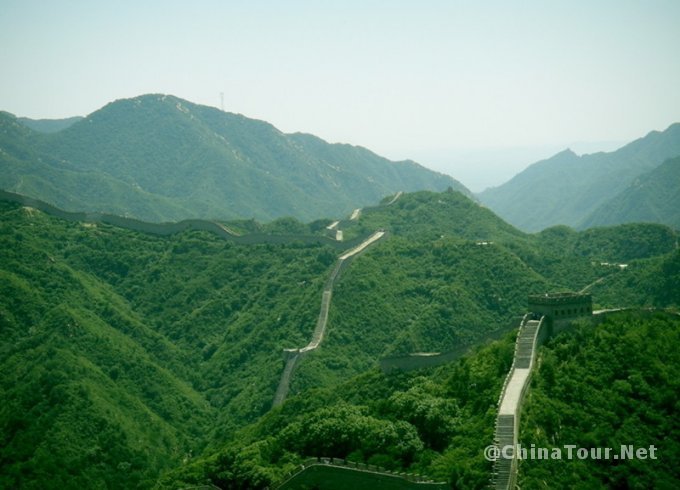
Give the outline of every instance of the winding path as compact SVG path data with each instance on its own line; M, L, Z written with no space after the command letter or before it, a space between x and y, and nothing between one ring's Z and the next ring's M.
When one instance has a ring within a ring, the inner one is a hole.
M305 347L298 349L285 349L286 363L275 394L272 406L275 407L280 405L285 401L295 369L303 356L319 347L325 335L328 319L328 315L332 296L333 286L344 268L348 265L352 258L364 251L371 245L379 240L385 235L385 231L377 231L370 236L360 244L339 257L332 272L327 281L323 291L319 316L310 341Z
M385 235L383 229L375 232L357 246L343 253L338 259L334 268L329 277L323 290L319 316L310 341L305 347L294 349L284 349L285 365L274 398L272 407L277 407L283 403L289 391L291 381L297 366L303 356L319 347L323 340L325 334L333 288L335 282L344 268L350 263L351 259L362 252ZM387 203L370 209L376 209L393 204L404 194L400 191ZM349 220L354 221L358 220L363 208L357 208L352 213ZM339 229L340 221L335 221L326 228L342 233Z
M587 285L578 292L580 294L584 294L592 287L604 281L609 276L604 276L597 279L591 283Z
M153 223L106 213L92 212L71 212L63 210L37 199L6 191L0 190L0 200L12 202L31 208L39 210L49 215L72 222L97 223L102 223L126 229L155 235L166 236L190 230L199 231L207 231L236 244L251 245L267 243L276 244L282 244L299 242L313 244L319 243L330 246L338 250L344 250L355 242L359 244L360 238L354 239L344 242L324 236L308 234L278 234L256 233L240 234L221 223L215 221L196 219L189 219L177 222L161 223Z
M403 194L403 191L398 191L400 192L397 192L391 201L386 204L389 205L390 205L397 201Z

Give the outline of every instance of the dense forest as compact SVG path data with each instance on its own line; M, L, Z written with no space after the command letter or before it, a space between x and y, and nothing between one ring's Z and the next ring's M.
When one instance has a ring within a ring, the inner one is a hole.
M611 315L600 325L582 321L572 330L551 340L540 352L539 364L524 408L520 441L524 447L564 448L567 444L581 448L612 448L617 455L622 445L638 448L656 447L656 458L621 459L567 458L565 451L563 460L522 460L520 466L520 485L525 488L675 488L680 480L680 472L675 463L680 459L680 424L677 420L680 383L676 374L680 361L677 345L680 341L680 316L657 312L628 312Z
M291 399L282 408L270 412L257 423L238 433L237 442L163 477L157 488L180 488L192 484L211 482L223 488L263 488L308 456L322 455L379 465L387 469L425 474L458 488L488 488L491 466L483 457L483 449L492 441L497 397L512 359L514 335L510 334L503 339L474 350L460 360L438 368L386 375L374 370L347 381L336 389L316 389ZM656 446L660 459L619 461L581 460L543 460L522 460L519 484L524 488L612 488L672 488L680 477L673 464L680 450L677 439L678 423L674 420L678 383L671 373L680 361L674 346L680 332L680 317L674 314L631 311L608 317L601 325L584 319L540 349L539 365L523 414L520 443L524 447L563 447L566 443L584 447Z
M529 293L590 288L598 307L642 306L677 307L680 302L680 259L674 230L658 225L630 225L577 232L562 226L532 235L519 232L460 192L405 194L391 205L365 209L358 219L341 223L349 238L384 228L389 235L352 262L335 286L325 343L298 366L287 403L271 411L271 403L284 363L281 350L307 344L317 318L322 289L340 252L322 243L235 244L207 232L188 231L168 236L154 236L99 223L67 222L18 204L0 203L0 364L5 375L0 385L4 405L0 413L1 457L0 486L30 488L106 487L121 488L178 487L210 481L227 488L263 487L279 480L305 457L323 455L423 473L463 486L476 488L488 482L489 466L480 451L491 441L497 396L512 358L513 333ZM442 352L462 346L470 347L469 356L439 368L419 372L383 374L376 368L381 357L419 351ZM306 225L288 218L264 226L250 220L225 224L242 232L322 234L327 220Z

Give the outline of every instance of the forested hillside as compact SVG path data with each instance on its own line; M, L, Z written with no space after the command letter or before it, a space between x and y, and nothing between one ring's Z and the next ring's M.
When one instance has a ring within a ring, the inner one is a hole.
M335 252L322 246L272 245L235 246L208 233L185 233L165 239L106 226L61 222L34 210L3 203L0 262L2 269L0 318L3 333L2 370L13 375L3 377L2 398L9 401L2 413L4 487L25 486L64 488L78 483L87 488L102 484L112 488L131 488L155 477L161 468L172 466L204 447L218 429L223 433L267 411L280 369L280 350L289 339L305 339L307 325L314 321L317 296Z
M610 225L633 222L649 222L662 223L680 230L680 157L668 160L653 170L638 177L625 189L620 193L594 210L582 223L583 227Z
M524 488L674 488L680 480L680 472L676 464L680 456L680 442L676 436L680 428L677 418L680 383L676 374L680 359L677 347L680 340L680 316L661 313L626 312L613 315L596 327L583 322L578 329L553 339L540 352L539 367L534 375L522 418L520 441L524 447L562 448L563 460L542 459L528 459L521 462L519 484ZM648 449L653 445L656 449L656 458L609 459L579 458L575 456L569 461L564 445L574 445L579 448L612 448L612 455L618 455L622 445Z
M491 464L483 458L483 449L492 442L497 397L512 360L514 335L509 335L447 365L412 373L397 372L386 375L375 370L348 380L336 389L316 389L290 399L282 408L272 411L254 425L238 433L237 441L210 455L163 476L156 488L184 488L190 485L211 483L224 488L262 488L294 469L301 456L328 456L377 465L389 470L425 474L439 481L448 481L453 488L488 488ZM595 487L671 488L680 475L673 464L680 449L675 438L667 436L679 430L673 413L678 381L671 375L680 363L676 350L680 321L676 314L633 311L617 313L598 325L584 319L540 350L539 364L525 408L519 442L524 447L562 448L562 460L523 460L520 464L520 485L527 488L570 488L580 485ZM657 448L658 460L568 460L564 446L620 448L622 444Z
M533 164L507 182L498 187L487 189L478 195L479 199L505 220L523 230L532 232L556 225L566 225L574 227L585 225L617 224L617 221L584 221L598 208L633 184L638 177L656 168L666 160L680 156L680 123L675 123L662 132L655 131L613 152L607 153L603 152L579 156L568 149L550 158ZM666 184L677 192L678 184L676 180Z
M302 220L339 217L358 206L373 204L386 195L399 191L444 190L450 187L470 194L464 186L450 177L429 170L411 161L392 162L363 148L344 144L330 144L311 135L283 133L269 123L195 104L172 96L145 95L135 98L115 101L60 131L49 134L38 133L27 128L45 129L35 121L17 120L12 114L0 113L0 188L37 198L69 211L97 211L129 216L149 221L173 221L190 218L215 219L255 218L262 221L289 215Z
M493 429L494 403L512 355L512 338L491 346L480 357L443 367L435 373L384 376L375 370L379 359L391 354L473 347L489 337L508 333L524 310L527 293L591 287L600 306L678 306L678 255L674 231L660 225L632 225L577 232L562 227L529 236L509 226L486 209L457 192L403 194L392 205L363 210L358 219L340 223L350 238L382 227L388 235L352 262L335 285L325 342L301 363L293 380L290 400L267 417L284 363L281 350L307 344L316 321L323 287L340 253L337 247L291 240L281 243L237 244L207 232L188 231L168 236L156 236L97 223L63 221L26 206L5 202L0 206L0 364L5 375L0 386L5 403L0 413L1 455L0 487L55 488L73 487L148 488L172 468L185 468L162 478L166 485L192 480L239 481L244 487L258 487L276 480L310 453L351 457L394 468L411 468L475 485L488 477L484 459L461 457L486 442ZM290 219L266 225L245 221L226 224L239 232L320 233L328 221L305 225ZM336 448L324 434L334 430L353 431L348 443ZM396 444L374 445L378 432ZM627 261L628 269L601 264ZM654 285L641 296L640 283Z

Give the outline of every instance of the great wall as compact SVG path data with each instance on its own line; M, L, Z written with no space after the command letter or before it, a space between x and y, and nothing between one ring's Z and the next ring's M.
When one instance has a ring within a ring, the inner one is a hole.
M379 365L382 372L386 374L397 370L405 372L420 369L436 367L450 362L454 362L470 352L474 346L491 341L498 340L516 328L522 322L522 317L515 317L504 326L488 333L477 337L475 343L463 344L453 349L443 352L421 352L390 356L379 359Z
M354 258L362 253L373 244L385 236L385 231L378 230L354 247L340 255L323 289L319 316L310 341L304 348L288 348L283 350L285 365L273 400L272 407L280 406L285 400L289 391L291 382L297 367L305 355L319 347L325 335L334 285L339 278L342 272L351 262ZM356 221L363 212L376 210L393 204L404 194L400 190L386 203L366 208L358 208L353 211L347 221ZM327 230L335 233L336 239L342 239L343 233L341 229L346 222L338 220L327 226Z
M295 368L304 355L318 347L323 340L326 328L334 283L353 258L362 252L385 235L384 231L377 231L366 237L360 236L344 242L342 232L339 228L346 222L338 220L327 227L328 232L335 232L334 238L320 235L252 233L240 235L225 225L216 221L193 219L167 223L153 223L106 213L90 212L73 212L65 211L38 199L6 191L0 189L0 200L16 203L28 208L36 209L49 215L71 222L102 223L130 230L157 235L166 236L190 230L211 232L222 238L235 243L247 245L264 244L306 243L311 244L317 243L330 246L342 251L323 289L320 314L310 342L307 346L297 349L284 349L285 365L274 399L273 406L278 406L285 400ZM367 208L358 208L353 211L348 221L355 221L363 211L372 211L394 204L403 193L399 191L388 202Z
M369 483L365 480L373 480L369 482L382 488L391 483L402 489L407 485L414 489L435 490L443 490L449 487L445 482L436 482L426 476L403 472L391 471L378 466L350 461L339 458L326 458L318 457L308 459L301 463L297 470L288 475L279 483L273 486L271 490L285 490L289 488L298 488L294 485L297 478L304 474L317 470L320 474L321 483L325 482L329 473L335 471L346 475L354 473L354 477L361 479L363 483ZM306 481L306 484L311 488L319 488L314 486L315 482Z
M491 455L495 457L491 479L491 487L497 490L509 490L515 488L517 478L518 460L515 450L518 444L521 408L524 397L528 389L536 359L537 348L553 335L567 328L571 322L576 318L593 314L591 296L587 294L573 293L559 293L557 294L531 295L528 299L528 308L531 313L524 316L520 325L516 340L513 362L504 382L498 401L498 411L496 420L493 445L496 451Z
M507 489L514 488L517 470L517 460L514 456L514 450L510 454L504 448L515 448L518 441L520 408L525 392L529 385L531 372L534 362L537 337L543 320L529 320L525 317L519 329L516 341L515 352L512 365L505 380L498 402L498 412L495 429L494 444L499 452L495 454L497 458L494 462L492 477L492 486L497 489Z
M90 212L68 212L40 200L9 192L0 190L0 199L42 211L47 214L70 222L103 223L130 230L157 235L166 236L190 230L211 232L222 238L237 244L253 245L267 243L271 244L300 243L312 244L317 243L328 245L339 250L345 250L361 242L364 237L358 237L349 241L339 241L329 237L320 235L251 233L242 235L236 233L223 224L215 221L194 219L189 219L177 222L163 223L153 223L106 213Z
M285 363L284 369L277 389L274 398L272 406L275 407L281 405L284 401L288 393L290 385L295 369L304 356L308 353L318 348L324 337L328 320L328 315L333 289L335 282L340 276L342 270L348 266L352 259L368 248L372 244L381 239L386 234L382 231L377 231L356 247L341 255L338 259L334 268L323 289L320 311L318 319L310 341L305 347L297 349L284 349Z
M592 283L578 293L534 295L529 297L529 313L522 318L517 335L512 365L506 377L499 397L493 444L497 450L490 481L492 488L507 490L516 488L518 461L514 450L518 442L521 405L530 383L532 370L535 366L537 348L551 336L567 328L575 317L613 312L619 310L604 310L593 313L591 296L585 293ZM325 336L333 287L343 271L353 259L386 235L381 229L366 237L359 237L345 242L340 228L346 221L337 220L327 227L328 232L335 232L335 239L326 236L285 234L278 235L259 233L240 235L219 222L193 219L170 223L152 223L105 213L67 212L37 199L0 190L0 200L16 203L71 222L103 223L131 230L158 235L169 235L189 230L208 231L232 242L241 244L278 243L319 243L331 246L342 251L324 286L319 316L310 341L304 348L284 349L285 365L274 397L273 408L285 401L295 369L304 355L318 348ZM407 482L419 488L445 488L445 483L431 481L427 477L391 472L378 467L330 458L307 459L294 474L289 475L272 488L282 489L306 472L316 469L339 469L379 478L400 480L402 486ZM380 364L383 371L416 369L435 366L458 359L468 350L468 345L458 349L443 353L424 353L383 359ZM360 215L393 204L403 193L399 192L388 202L368 208L355 208L348 221L357 221ZM488 338L497 337L496 332Z
M528 313L519 321L520 325L517 334L512 364L505 379L498 400L493 445L497 450L490 479L490 487L499 490L510 490L515 488L517 479L518 460L514 451L518 444L521 407L530 383L532 371L535 367L537 349L550 337L568 328L574 319L606 312L593 312L591 295L581 293L557 293L555 294L533 295L528 297ZM406 356L391 359L387 364L381 364L383 370L403 369L407 370L434 366L457 359L465 352L461 349L442 354ZM353 464L342 461L335 464L331 458L317 458L317 460L308 460L299 470L271 488L285 490L287 483L304 474L309 468L323 466L319 471L339 464L351 469ZM394 476L394 474L379 468L372 468L371 472L377 475ZM426 488L445 488L444 483L429 480ZM420 477L422 486L427 477ZM409 479L413 484L417 480Z

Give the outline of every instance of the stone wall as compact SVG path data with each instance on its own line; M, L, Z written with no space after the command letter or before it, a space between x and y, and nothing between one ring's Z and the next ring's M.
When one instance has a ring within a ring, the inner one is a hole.
M305 356L317 348L323 340L328 321L328 317L334 284L353 259L360 255L371 245L385 236L385 232L380 231L374 233L354 248L340 256L326 282L323 289L319 316L310 341L305 347L297 349L284 349L284 357L285 365L274 398L272 407L276 407L282 404L287 396L296 368Z
M592 298L590 294L568 293L547 293L543 295L530 295L528 298L528 307L529 311L549 318L553 320L559 320L569 318L575 318L581 316L588 316L592 314Z
M545 317L539 320L533 319L531 315L526 315L523 320L518 333L512 365L505 380L498 402L498 413L495 426L494 443L501 453L500 457L494 461L494 466L492 476L492 487L499 490L509 490L515 488L517 468L517 459L513 451L512 457L504 457L503 448L507 446L517 447L518 442L521 407L522 401L530 383L532 369L535 362L536 352L540 342L548 337L540 331L545 331Z
M326 236L294 234L275 234L255 233L243 235L235 234L219 223L207 220L191 219L168 223L152 223L139 220L105 213L89 212L70 212L62 210L42 201L18 194L0 190L0 199L37 209L49 215L73 222L103 223L135 231L157 235L169 235L189 230L208 231L235 243L249 245L266 243L275 244L297 243L329 245L339 250L346 250L361 243L366 237L360 237L344 242L339 242Z
M499 329L484 335L476 339L474 344L466 345L462 345L450 350L441 353L437 352L431 353L414 353L402 355L384 357L379 360L380 368L385 374L396 370L409 371L424 368L434 367L458 360L466 354L474 347L488 341L497 340L516 328L517 324L521 322L522 318L518 317L510 323Z

